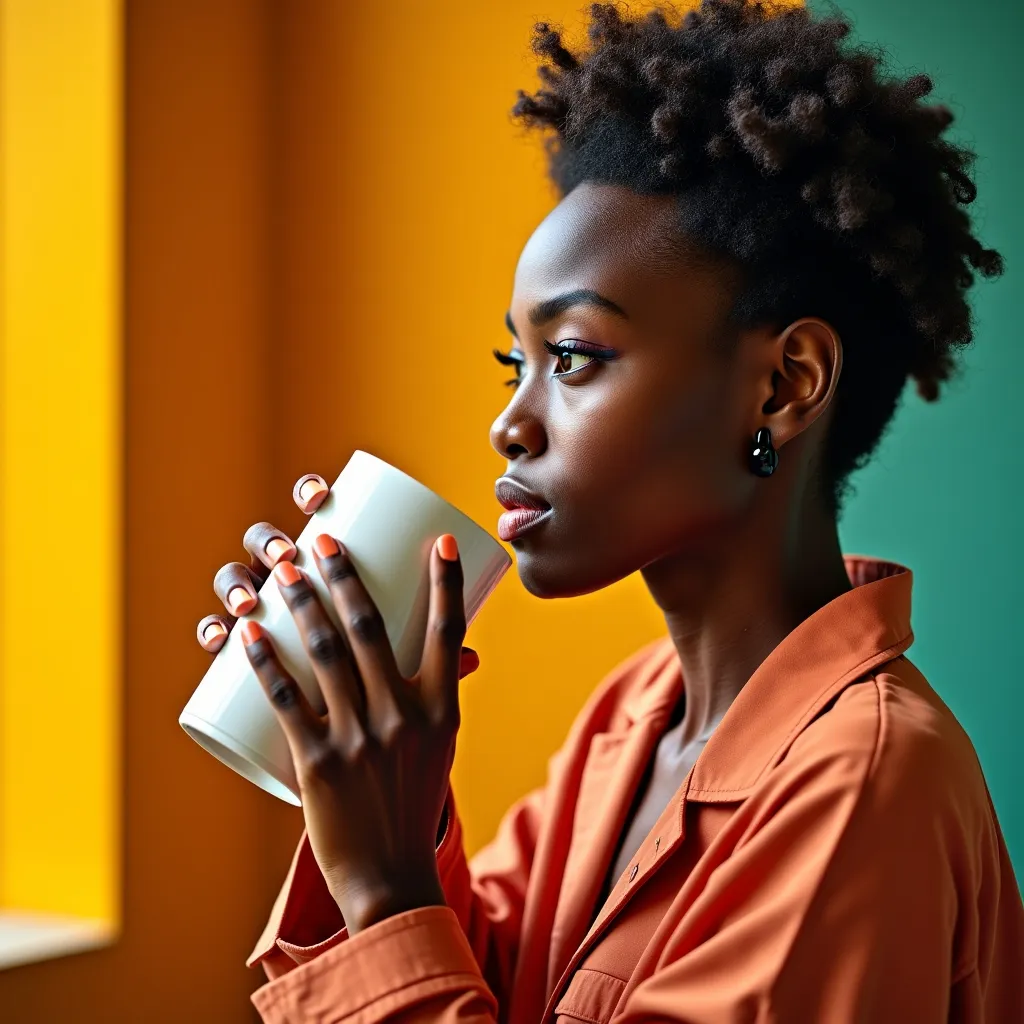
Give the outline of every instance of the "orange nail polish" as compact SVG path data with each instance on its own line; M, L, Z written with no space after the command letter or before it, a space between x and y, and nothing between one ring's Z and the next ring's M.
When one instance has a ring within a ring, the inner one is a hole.
M263 638L263 628L253 620L246 620L242 627L241 633L244 644L248 646Z
M227 596L227 602L229 607L234 615L239 616L246 614L254 608L257 603L258 599L254 597L242 586L234 586Z
M338 546L334 539L328 534L322 533L317 536L314 541L314 548L317 554L322 558L327 558L338 554L339 550Z
M293 563L289 561L285 561L277 563L273 570L274 575L278 582L285 586L290 586L300 581L302 578Z
M443 559L450 561L456 560L458 556L458 549L456 540L452 534L444 534L439 537L437 541L438 552Z
M275 538L268 543L265 549L267 555L271 558L272 562L276 563L285 557L289 559L294 557L294 550L290 544L281 538Z
M227 632L220 623L215 622L208 625L203 632L203 637L204 641L209 642L222 635Z
M304 482L299 490L299 497L304 502L309 502L321 494L326 492L326 488L316 480L311 479Z

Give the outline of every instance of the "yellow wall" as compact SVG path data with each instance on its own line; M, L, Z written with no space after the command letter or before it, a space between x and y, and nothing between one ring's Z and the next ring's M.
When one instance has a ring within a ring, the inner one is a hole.
M122 623L121 581L120 110L121 11L118 0L1 0L0 9L0 339L2 354L0 481L0 565L0 907L60 912L117 921L120 865L119 738Z

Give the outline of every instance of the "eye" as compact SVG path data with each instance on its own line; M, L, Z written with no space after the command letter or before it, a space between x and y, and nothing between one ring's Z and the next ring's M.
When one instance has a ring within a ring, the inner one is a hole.
M593 350L584 347L571 338L569 341L555 345L545 340L544 345L545 349L556 357L556 371L552 376L565 377L584 369L597 361L606 361L614 357L615 353L609 350Z
M584 347L573 339L555 345L545 340L543 344L545 349L556 357L556 368L553 377L565 378L585 369L593 363L607 361L614 358L616 354L614 350L592 350ZM507 353L496 349L492 350L494 356L501 365L516 367L516 377L505 382L506 386L515 387L522 383L525 363L525 355L521 349L513 348Z
M563 349L558 352L556 359L556 367L558 371L555 375L564 375L589 364L586 360L593 360L595 357L591 355Z

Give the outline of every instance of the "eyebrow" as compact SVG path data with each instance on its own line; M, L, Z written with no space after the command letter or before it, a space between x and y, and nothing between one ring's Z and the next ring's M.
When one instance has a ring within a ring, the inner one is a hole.
M572 308L579 306L590 306L605 310L628 320L626 312L617 304L594 290L588 289L578 289L545 300L532 307L528 314L529 323L535 327L539 327ZM505 319L506 327L514 337L518 337L511 319L510 312L506 312Z

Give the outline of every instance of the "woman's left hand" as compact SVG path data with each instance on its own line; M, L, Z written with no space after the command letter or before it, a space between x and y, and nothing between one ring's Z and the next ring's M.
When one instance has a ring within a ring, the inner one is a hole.
M269 634L253 621L246 621L241 631L247 654L287 736L295 767L311 850L352 934L398 912L445 902L436 865L436 836L446 796L460 718L458 694L459 678L476 667L476 654L461 647L466 632L462 568L454 537L443 535L431 549L429 618L419 671L410 679L400 674L381 615L357 574L345 547L325 533L313 545L318 568L329 589L345 635L340 634L308 580L289 560L275 565L274 576L298 627L328 709L321 718L277 657Z

